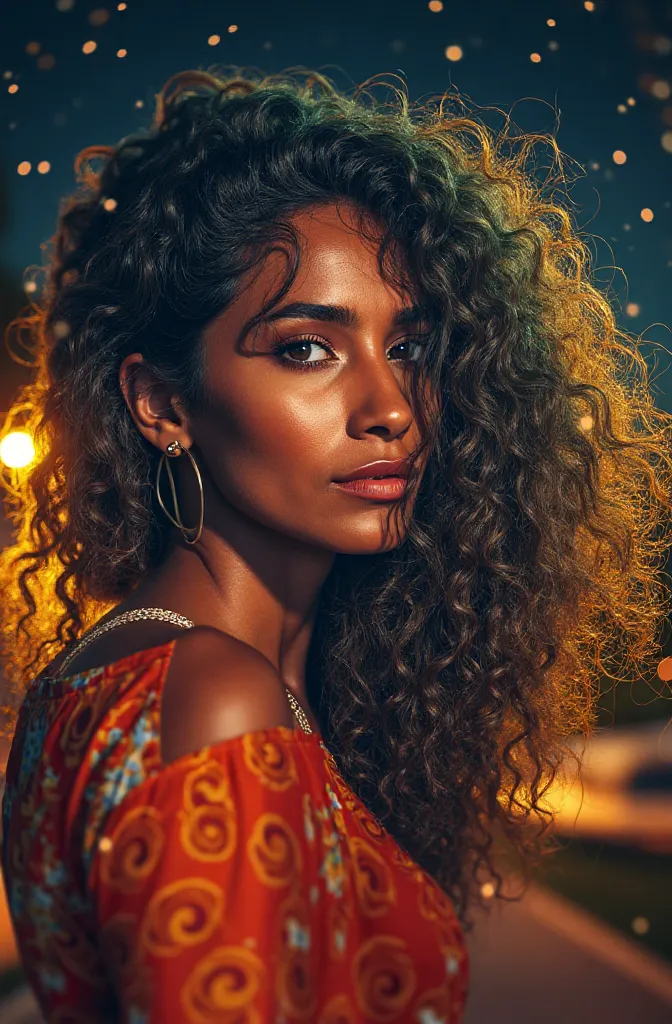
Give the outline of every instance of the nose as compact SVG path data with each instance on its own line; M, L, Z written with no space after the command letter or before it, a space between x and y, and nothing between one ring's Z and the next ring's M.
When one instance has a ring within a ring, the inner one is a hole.
M395 365L385 355L367 354L353 367L347 383L348 432L354 437L373 432L390 437L403 437L413 424L414 418L412 409L404 389L405 377L410 383L411 371L403 368L395 369Z

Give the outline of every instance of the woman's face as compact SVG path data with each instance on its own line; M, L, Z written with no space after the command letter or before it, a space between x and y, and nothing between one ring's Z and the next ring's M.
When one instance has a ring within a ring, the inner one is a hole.
M340 218L335 204L300 212L291 220L303 235L300 270L290 291L273 310L274 320L257 326L239 339L240 332L278 287L288 268L287 251L277 247L232 306L206 328L204 340L208 400L203 411L189 421L190 434L208 470L209 482L224 502L281 534L335 553L366 554L390 549L400 542L396 515L384 530L395 501L375 502L340 489L333 481L370 462L408 457L420 440L408 398L413 360L418 358L425 324L418 320L395 327L396 315L413 305L411 297L397 294L379 276L375 249L356 232L353 210L343 203ZM278 310L292 302L339 307L348 312L348 324L313 315L276 318ZM293 349L277 352L272 346L300 341Z

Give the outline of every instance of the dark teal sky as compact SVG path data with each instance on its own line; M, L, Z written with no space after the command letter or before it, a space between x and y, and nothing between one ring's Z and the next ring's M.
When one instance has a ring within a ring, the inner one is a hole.
M168 77L180 70L232 63L274 72L296 65L320 68L343 88L377 74L399 74L406 80L410 99L422 99L453 88L473 104L509 112L522 131L553 132L563 153L575 224L591 235L598 280L608 286L622 326L672 350L672 283L672 155L661 146L662 133L672 131L672 99L650 94L651 81L672 82L672 1L596 3L595 12L586 11L582 0L445 1L441 13L431 13L425 0L309 2L128 0L126 11L117 11L117 3L75 1L70 10L58 10L55 0L1 0L0 76L0 190L4 195L4 230L0 236L0 265L4 279L20 289L25 267L43 262L42 245L55 230L59 199L74 189L73 159L83 147L96 143L110 144L150 123L154 97ZM672 393L672 357L660 353L658 386ZM462 47L463 59L452 63L443 55L450 44ZM540 176L548 168L552 151L539 149ZM110 16L102 26L90 23L92 12L103 9ZM494 129L501 126L504 118L494 112L483 117ZM627 163L617 167L611 155L617 149L627 153ZM33 170L23 178L16 171L22 160L31 162ZM655 214L652 223L644 223L639 212L648 206ZM86 56L81 48L88 39L98 43L95 52ZM53 58L51 69L39 69L37 62L46 55ZM37 163L47 160L52 167L48 174L38 174ZM636 101L624 114L616 109L630 97ZM627 316L627 303L639 306L639 316ZM28 43L39 43L39 54L25 53ZM208 36L220 34L219 46L208 46ZM663 394L656 400L672 410L672 402ZM115 55L122 46L129 54L122 60ZM539 64L529 60L533 51L541 55Z

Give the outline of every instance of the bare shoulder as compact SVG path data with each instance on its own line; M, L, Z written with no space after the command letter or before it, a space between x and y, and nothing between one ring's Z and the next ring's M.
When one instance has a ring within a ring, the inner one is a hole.
M177 637L164 685L161 712L161 750L164 764L204 747L248 732L281 725L292 727L293 718L282 681L274 666L258 651L234 637L211 627L191 628Z

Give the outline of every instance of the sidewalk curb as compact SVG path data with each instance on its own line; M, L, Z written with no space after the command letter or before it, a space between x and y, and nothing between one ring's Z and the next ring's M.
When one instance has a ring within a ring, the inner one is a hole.
M532 884L521 903L541 924L565 937L597 959L633 979L649 991L656 994L665 1004L672 1006L672 969L666 961L641 946L613 927L571 901L546 888Z

